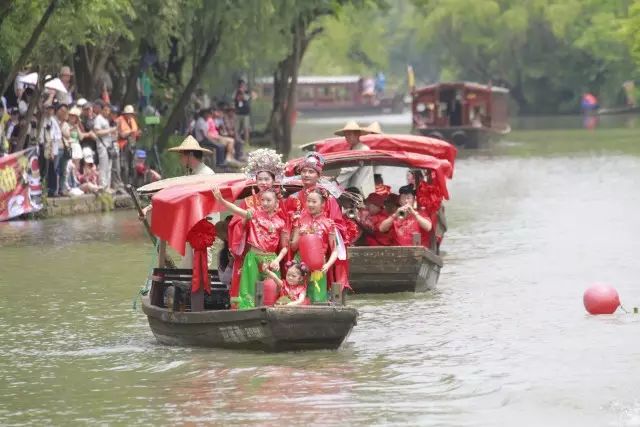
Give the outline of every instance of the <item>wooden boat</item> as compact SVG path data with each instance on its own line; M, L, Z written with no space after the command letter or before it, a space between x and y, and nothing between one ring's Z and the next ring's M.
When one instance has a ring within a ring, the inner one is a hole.
M297 81L296 96L296 106L299 112L314 114L328 113L333 114L344 112L357 114L401 113L404 108L404 102L402 94L396 94L392 96L363 96L363 77L355 75L347 75L343 76L299 76ZM256 90L260 96L269 99L274 95L273 78L258 78L256 82Z
M184 269L156 269L153 274L154 279L150 293L142 299L143 312L147 315L150 327L158 342L164 345L209 347L274 352L331 349L338 349L356 323L357 311L353 308L336 305L289 307L259 307L247 310L229 310L228 289L217 280L217 272L210 269L210 277L212 281L212 298L205 298L204 310L194 311L191 302L190 284L192 270ZM207 299L212 299L211 303L207 305ZM172 294L168 301L167 293Z
M433 84L413 91L412 96L412 133L445 140L457 146L467 148L479 148L487 145L489 141L510 132L508 108L508 89L500 87L467 82L453 82Z
M215 175L203 180L196 178L159 182L139 190L152 195L153 210L151 230L159 237L159 267L154 270L149 295L142 298L142 306L152 331L159 342L168 345L194 346L265 351L272 352L326 349L337 349L344 341L356 323L358 312L353 308L345 307L341 286L333 284L330 303L324 305L272 307L262 306L261 284L257 283L258 291L256 296L257 308L248 310L230 310L229 288L220 282L216 269L208 272L212 290L210 295L205 294L202 288L195 292L191 292L192 269L166 268L167 255L166 250L168 244L182 254L185 250L185 237L193 225L220 208L213 197L211 190L212 182L226 190L232 199L249 196L256 183L231 174L225 182L222 176ZM300 183L292 182L282 186L287 190L300 189ZM154 217L167 221L171 226L162 226L160 221L153 222Z
M431 250L422 246L408 247L403 246L385 247L377 247L357 246L348 248L348 256L350 264L350 273L349 278L351 287L356 294L373 293L422 292L435 288L438 281L443 262L441 257Z
M356 294L369 293L422 292L433 289L438 281L443 262L438 253L438 246L433 241L430 248L422 246L418 240L415 246L355 246L346 248L349 261L349 279L351 287ZM326 154L324 170L329 174L343 167L372 165L373 166L391 166L409 168L428 169L435 172L437 182L442 188L443 193L447 199L446 179L452 175L452 167L450 161L423 154L398 151L370 150L368 151L340 151ZM304 159L294 159L287 164L287 173L292 175L296 165Z

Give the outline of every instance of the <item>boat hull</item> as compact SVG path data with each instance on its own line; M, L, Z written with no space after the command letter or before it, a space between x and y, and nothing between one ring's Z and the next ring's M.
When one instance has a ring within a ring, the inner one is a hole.
M422 246L410 247L403 247L399 246L389 247L384 246L374 247L348 247L348 254L350 265L349 279L351 287L356 294L371 293L422 292L435 288L438 280L443 263L441 258L430 250Z
M339 348L356 323L358 313L354 308L339 306L311 306L274 308L264 307L247 310L216 310L197 312L179 312L151 305L148 297L143 297L142 307L154 335L161 344L176 346L190 346L276 352L333 349Z
M492 140L498 139L502 134L489 128L463 127L448 127L444 128L433 127L435 128L420 129L416 132L420 135L440 139L453 144L460 148L478 149L487 147Z

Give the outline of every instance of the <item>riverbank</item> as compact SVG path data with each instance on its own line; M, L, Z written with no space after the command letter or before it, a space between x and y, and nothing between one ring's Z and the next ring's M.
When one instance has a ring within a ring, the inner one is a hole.
M43 209L33 215L32 219L40 219L89 214L102 213L116 210L131 209L135 208L129 195L112 195L106 194L96 195L88 194L83 196L69 197L47 198L44 203Z

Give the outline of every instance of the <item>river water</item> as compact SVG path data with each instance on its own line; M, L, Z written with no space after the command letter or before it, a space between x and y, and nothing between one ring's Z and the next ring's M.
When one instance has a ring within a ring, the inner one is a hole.
M543 130L520 139L516 133L489 150L463 154L457 162L447 211L450 230L443 245L445 263L436 292L421 295L353 296L349 302L360 311L359 321L342 349L337 350L277 355L166 347L156 344L142 313L131 306L150 266L152 251L132 211L35 222L0 223L0 425L244 425L423 425L427 426L564 425L601 426L640 425L640 338L640 315L618 313L611 316L589 317L582 306L582 293L589 284L599 281L615 285L628 309L640 304L640 237L640 133L627 128L624 139L619 132L574 130L567 141ZM298 125L297 140L308 140L335 128L335 122L309 122ZM387 131L404 131L398 123L383 123Z

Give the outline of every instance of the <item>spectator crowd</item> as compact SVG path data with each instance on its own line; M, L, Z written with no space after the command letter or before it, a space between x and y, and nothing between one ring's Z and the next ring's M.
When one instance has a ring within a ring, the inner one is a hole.
M46 86L29 123L27 119L29 104L35 100L36 88L17 77L11 96L3 97L0 106L0 156L7 155L32 146L37 146L41 170L46 180L48 197L75 196L87 193L124 193L126 184L138 185L161 178L159 174L146 166L146 151L136 146L142 134L136 116L136 111L132 105L127 105L121 110L115 105L110 105L108 93L103 90L103 97L90 102L82 97L76 100L72 81L73 75L69 67L63 66L57 76L59 86Z
M37 146L42 174L46 179L48 197L70 196L103 192L119 194L124 192L127 184L137 186L159 179L160 175L146 165L147 152L138 143L142 135L134 105L126 105L122 110L109 102L109 92L103 89L101 98L90 101L77 94L73 85L73 74L69 66L63 66L55 79L58 85L46 85L29 122L27 120L29 105L33 102L36 92L34 84L25 83L21 78L26 72L20 73L7 97L3 96L0 105L0 157L33 146ZM203 160L210 166L216 168L237 168L245 165L244 147L250 136L250 110L251 94L243 80L239 80L231 103L225 100L210 99L200 87L194 93L188 108L191 119L184 124L184 132L195 137L200 144L214 153ZM160 114L150 103L150 87L141 92L138 107L146 114Z

